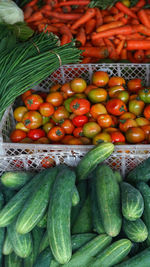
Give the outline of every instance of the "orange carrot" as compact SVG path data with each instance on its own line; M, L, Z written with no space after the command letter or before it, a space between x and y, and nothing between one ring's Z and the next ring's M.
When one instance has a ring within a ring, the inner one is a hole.
M64 34L63 34L61 38L61 45L64 45L70 42L69 37L68 39L68 35Z
M86 35L84 27L80 27L80 28L76 36L76 40L78 41L79 46L84 46L86 42Z
M72 12L72 10L71 6L65 5L67 6L63 6L62 9L63 13L68 13Z
M143 34L147 36L150 36L150 29L141 24L137 25L132 25L133 28L135 32L137 32Z
M126 38L127 40L136 39L145 39L145 36L142 35L138 33L134 33L130 35L127 35Z
M119 44L117 46L116 51L118 55L120 55L125 43L125 40L121 40Z
M88 0L84 0L86 1L81 0L83 1L79 0L78 1L76 0L72 1L60 2L57 6L57 7L60 6L60 7L70 5L87 5L91 2Z
M135 7L142 8L145 4L146 6L146 1L144 0L140 0L140 2L139 0L135 6Z
M104 40L101 38L102 39L95 40L91 40L92 45L97 47L100 46L105 46Z
M142 24L147 27L150 28L150 21L148 16L146 12L144 11L146 10L141 9L138 13L138 17Z
M115 21L114 16L108 15L110 16L104 16L103 21L105 23L110 23Z
M114 16L114 20L116 21L119 20L119 19L124 17L124 13L123 12L119 12L118 14Z
M130 16L130 17L137 18L136 14L132 11L126 6L121 2L117 2L115 6L117 8L122 12Z
M145 57L144 52L143 50L138 50L134 53L134 57L138 62L142 62L144 58Z
M65 25L64 25L60 27L59 30L61 34L66 34L70 40L70 42L73 37L71 32L69 28Z
M91 63L92 58L90 57L84 57L82 61L81 60L81 64L84 64Z
M121 21L115 21L117 22L108 23L110 24L105 24L97 28L96 31L97 33L100 32L104 31L118 27L122 26L125 24Z
M112 59L116 59L116 55L118 59L118 56L117 56L114 44L107 38L104 38L104 41L107 47L109 53L109 57Z
M149 50L150 48L150 41L148 40L128 40L127 43L127 50Z
M135 19L132 19L131 22L131 24L137 25L140 24L139 20Z
M110 14L111 14L115 15L119 13L119 12L117 8L113 6L113 8L112 6L109 10Z
M83 14L75 13L66 13L66 14L64 13L51 11L47 11L47 15L54 18L58 18L60 20L74 20L79 19L82 15Z
M121 59L126 60L127 58L127 52L126 48L123 48L121 52L120 57Z
M28 6L27 6L24 11L24 20L28 19L31 15L33 12L33 11L32 7Z
M99 8L95 8L96 12L96 28L102 25L103 23L103 19L101 11Z
M95 39L103 38L106 38L110 36L121 34L126 35L132 34L134 32L132 27L129 25L125 26L124 26L111 29L101 32L97 33L93 33L92 37L93 41Z
M114 41L113 41L115 45L118 45L120 43L120 39L116 38L115 39Z
M28 7L32 7L36 5L38 1L39 0L32 0L32 1L26 4L25 8Z
M39 11L34 13L33 13L31 17L26 20L28 23L35 21L39 21L39 20L43 19L43 16L41 12Z
M58 28L55 27L50 25L42 24L40 23L38 26L38 30L41 32L42 31L46 32L44 33L49 32L58 33Z
M87 41L85 44L85 47L92 47L92 43Z
M89 34L93 32L95 28L96 24L96 20L94 19L90 19L90 20L86 22L85 26L85 30L86 34Z
M126 40L127 36L123 35L117 35L117 39L118 38L121 40Z
M129 18L125 17L122 17L121 20L122 21L124 25L129 23L130 25L129 20Z
M127 51L127 57L130 62L134 63L138 63L132 54L132 52L131 51Z
M146 50L145 52L145 56L146 58L150 58L150 50Z
M93 8L88 8L90 9L86 9L88 10L78 19L77 20L72 26L71 28L73 29L77 29L78 28L85 23L95 16L96 12L97 11Z
M101 10L102 15L103 17L109 15L110 15L109 11L107 10Z
M80 47L81 50L84 50L82 54L82 56L91 57L99 58L100 59L107 58L109 54L108 51L108 49L104 46L102 47Z

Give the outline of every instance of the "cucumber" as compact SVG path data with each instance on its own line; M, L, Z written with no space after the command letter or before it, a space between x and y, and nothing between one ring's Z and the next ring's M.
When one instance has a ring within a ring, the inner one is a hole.
M15 189L19 189L27 183L35 174L36 173L32 173L23 171L14 171L10 172L5 172L1 177L1 181L3 185L9 188L14 190Z
M47 224L48 235L51 249L54 256L57 261L61 264L63 264L69 261L71 257L72 253L71 240L71 235L70 230L71 226L70 219L71 215L72 199L73 191L74 193L75 181L76 177L75 172L68 168L66 168L60 172L57 176L55 181L51 195L49 206Z
M34 265L32 266L35 267L50 267L50 264L53 257L51 252L50 248L48 248L46 249L38 255L37 259Z
M119 185L116 180L114 176L114 174L110 167L106 165L102 165L97 167L96 176L96 191L98 206L101 216L103 225L106 233L111 236L114 237L118 235L121 229L122 222L122 218L120 210L120 192Z
M150 265L150 247L146 249L139 253L133 257L129 259L128 260L121 263L115 266L118 267L149 267Z
M140 191L143 197L144 201L144 206L143 217L142 215L143 219L143 220L147 227L148 231L148 237L146 241L147 245L149 245L150 247L150 188L147 184L143 182L139 182L137 185L138 190Z
M46 230L41 240L39 249L39 253L40 253L48 247L49 247L49 241L48 234L47 230Z
M33 245L33 249L30 255L28 256L30 257L25 258L24 261L24 267L32 267L36 260L39 253L40 242L41 242L44 231L42 228L35 227L32 231L31 235L32 234Z
M111 143L104 142L96 146L89 151L79 162L76 168L77 180L87 179L89 174L95 169L97 165L105 160L111 155L114 150L114 145Z
M5 239L3 244L3 248L2 252L4 255L8 255L12 253L13 252L13 248L11 244L11 242L8 236L8 232L6 230Z
M4 196L4 200L5 204L18 192L14 190L13 190L2 185L2 191Z
M55 168L51 168L49 172L46 176L42 178L42 180L29 198L26 202L19 215L17 219L16 225L16 229L18 233L23 234L25 234L29 232L33 229L43 216L47 208L49 201L49 196L55 179L58 171L56 166Z
M97 256L96 260L93 261L91 265L93 267L100 267L98 266L106 267L110 267L115 265L113 264L116 264L122 261L129 253L131 249L132 245L131 241L127 239L122 239L115 242L108 247Z
M75 206L79 203L80 199L79 193L75 185L74 191L72 197L72 206Z
M135 187L128 183L124 182L122 182L121 185L122 207L122 213L124 217L128 220L132 221L136 220L141 217L144 210L144 201L142 196L139 190L138 191Z
M77 218L76 217L76 221L72 228L72 234L87 233L92 231L92 214L91 205L90 196L88 196L81 209Z
M37 224L38 227L42 228L46 228L47 226L47 221L48 211L46 211L42 218L40 220Z
M145 160L129 172L126 178L127 180L127 181L131 182L135 182L135 183L140 181L147 182L150 180L150 156L149 158Z
M15 220L16 216L18 215L22 208L27 198L31 195L32 195L33 190L34 190L41 180L46 175L48 176L51 171L51 169L47 169L39 173L21 189L15 194L3 208L0 212L0 227L4 227L8 225Z
M132 242L132 246L131 250L129 254L129 257L133 257L134 256L138 253L140 245L140 243Z
M7 227L8 234L11 244L16 255L22 258L24 258L28 257L31 253L33 248L32 241L31 233L29 233L22 235L18 233L17 234L16 227L16 221L15 221Z
M0 267L4 266L3 265L2 261L3 261L2 253L4 240L5 238L5 228L0 228ZM4 196L2 192L0 190L0 210L1 210L4 204Z
M88 266L89 261L90 263L91 258L95 256L96 254L100 252L105 248L111 243L112 239L111 237L105 234L103 234L94 238L74 253L69 263L68 263L62 266L67 267L84 267ZM93 267L92 264L91 266Z
M123 179L119 171L115 170L114 172L114 176L117 182L119 183L123 181Z
M148 235L148 231L146 226L142 220L140 219L135 220L137 221L129 221L125 219L123 221L123 229L126 235L131 241L136 242L143 242L147 239Z
M52 259L50 266L51 267L59 267L60 265L57 261L53 260Z
M10 254L5 256L4 259L4 266L7 267L22 267L22 259L19 257L18 257L14 252Z

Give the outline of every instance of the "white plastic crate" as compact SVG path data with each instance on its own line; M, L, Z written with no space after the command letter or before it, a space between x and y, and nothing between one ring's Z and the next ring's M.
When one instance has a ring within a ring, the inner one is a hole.
M41 164L42 158L46 156L53 157L56 163L57 164L61 163L65 163L68 165L75 166L80 159L92 146L75 146L43 144L31 144L11 143L9 137L10 133L15 127L15 121L13 117L13 110L11 105L6 111L4 115L0 124L0 173L6 170L16 169L18 168L18 164L16 164L16 160L22 162L19 165L19 168L28 169L41 169L42 165ZM111 76L120 76L124 77L127 81L133 78L140 78L144 81L146 85L150 85L150 64L80 64L78 65L69 65L61 67L45 80L34 89L37 90L48 92L50 87L54 84L59 82L61 84L71 81L74 77L83 77L89 84L91 81L92 73L96 71L101 70L106 71ZM107 161L109 165L116 169L119 169L123 175L143 160L150 156L150 145L122 145L118 146L115 146L115 152L111 155Z

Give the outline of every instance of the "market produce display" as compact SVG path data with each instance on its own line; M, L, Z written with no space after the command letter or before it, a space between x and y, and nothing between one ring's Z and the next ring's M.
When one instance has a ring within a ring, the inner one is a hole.
M142 0L136 1L120 1L82 0L78 1L74 0L65 1L59 0L55 1L47 0L43 1L34 0L28 1L22 6L24 13L24 18L27 24L35 31L42 32L52 32L59 37L62 45L71 42L72 38L76 40L76 46L81 49L83 58L82 63L108 62L108 58L110 62L120 62L118 61L137 63L141 62L146 63L150 62L150 10L149 1Z
M67 83L54 85L50 88L48 93L29 90L21 96L21 104L14 109L14 118L16 122L16 128L10 133L10 141L17 143L32 143L53 144L84 145L92 144L96 145L101 142L111 142L115 144L140 144L150 143L150 91L149 87L145 87L141 79L132 79L127 82L124 78L117 76L109 77L107 73L103 71L97 71L93 73L91 82L89 85L84 78L77 77Z
M124 181L118 171L112 170L109 166L104 163L100 164L103 160L107 159L113 151L114 147L113 143L103 143L92 149L81 159L77 166L73 168L62 165L58 165L52 168L46 169L36 174L27 172L28 179L24 179L24 183L18 179L20 172L6 172L1 176L0 195L0 229L2 233L0 237L0 262L2 266L9 266L57 267L61 266L68 267L96 267L103 266L107 267L116 266L126 266L149 267L150 257L149 239L150 231L149 213L150 213L148 201L149 201L150 189L149 185L150 175L148 176L144 167L148 164L149 158L129 172ZM139 180L135 183L131 180L135 172L140 173L139 168L142 172ZM87 165L86 160L89 159L91 166L85 173L84 169ZM107 149L107 154L103 155L103 149ZM95 151L101 155L98 160ZM25 175L25 171L20 173L20 177ZM12 180L7 181L11 174ZM128 219L126 214L129 214ZM82 170L80 166L84 167ZM84 181L82 177L84 174Z

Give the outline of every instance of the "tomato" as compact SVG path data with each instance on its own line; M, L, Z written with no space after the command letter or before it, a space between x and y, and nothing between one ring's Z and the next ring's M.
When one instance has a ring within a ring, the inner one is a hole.
M89 112L90 110L90 102L88 100L84 99L79 99L75 98L77 99L72 100L70 104L70 108L74 114L79 115L83 115Z
M30 129L26 128L22 122L19 122L17 123L15 128L23 131L28 132L29 130Z
M28 110L27 108L23 106L20 106L16 108L13 113L14 117L16 121L21 122L24 115Z
M87 96L83 93L78 93L74 94L74 97L77 98L82 98L87 99Z
M109 79L108 86L111 87L116 86L125 85L126 83L124 79L124 78L118 76L114 76Z
M129 101L135 99L139 98L138 97L138 94L132 94L130 95L129 96Z
M147 105L144 109L143 113L144 113L145 118L149 119L150 121L150 105Z
M81 136L80 139L84 146L85 145L90 145L91 143L91 139L83 136Z
M109 80L109 77L107 73L103 71L98 71L94 73L93 72L92 79L92 83L97 86L100 87L102 87L108 84Z
M50 117L48 117L42 116L42 125L43 125L49 122L50 121Z
M33 143L33 140L30 138L26 137L19 142L20 143L29 143L27 144Z
M71 113L69 117L70 120L74 120L73 119L76 115L77 114Z
M21 95L21 98L24 103L25 98L30 95L32 94L33 90L29 90L27 91Z
M35 94L33 94L29 95L28 97L26 97L24 102L26 106L28 109L29 110L38 110L41 104L42 102L43 104L43 100L39 95Z
M49 168L55 166L56 164L54 159L48 156L47 156L43 158L41 162L42 167L47 168Z
M78 138L79 137L83 136L83 127L78 127L74 129L73 134L74 136Z
M67 141L73 138L73 136L71 135L65 135L63 139L61 141L62 144L67 144L69 142Z
M84 92L85 88L86 90L87 85L86 81L84 79L80 78L74 78L70 83L71 88L73 92L80 93Z
M27 136L33 140L35 140L33 141L37 140L42 137L45 137L45 131L41 129L32 129L28 132Z
M88 95L89 100L93 103L97 103L106 101L107 97L107 91L105 89L101 88L96 88L98 89L94 89L89 92Z
M126 104L128 102L129 98L129 92L126 90L122 91L116 93L116 98L120 99L122 101Z
M18 129L14 129L16 130L13 130L10 136L11 141L16 143L19 142L27 136L26 132Z
M29 111L25 113L23 117L22 121L26 128L30 129L34 129L39 128L42 124L42 117L40 113L36 111Z
M55 126L51 129L50 130L47 135L50 140L53 141L59 141L64 137L65 133L64 129L62 127L58 126Z
M50 93L49 93L46 99L46 102L50 103L55 107L56 107L60 106L63 102L63 97L61 92L52 92Z
M121 121L122 120L127 119L135 119L136 117L136 115L130 112L126 112L124 113L120 116Z
M72 111L70 108L70 103L73 102L71 101L75 99L74 95L73 97L70 97L63 102L65 103L63 103L67 111L71 113Z
M97 121L100 127L105 128L110 127L113 123L113 119L112 121L111 115L107 114L102 114L97 117Z
M90 113L94 119L97 119L98 116L102 114L107 114L107 111L104 105L100 103L94 105L92 105L90 111Z
M115 98L108 100L107 105L106 103L106 108L108 112L109 113L116 116L120 116L122 114L127 111L127 108L124 102L119 99Z
M111 138L110 134L106 132L101 132L103 133L98 133L98 134L94 136L92 141L93 145L96 145L103 142L111 142Z
M141 88L142 90L143 85L143 81L140 79L134 78L136 79L133 79L129 81L128 80L127 86L129 91L132 92L138 92Z
M143 117L140 117L135 119L137 123L138 127L139 126L149 125L150 123L150 121L147 119Z
M150 131L150 125L143 125L145 126L141 126L141 128L144 132L145 134L146 140L149 139Z
M67 143L69 145L83 145L82 141L78 138L77 137L73 137L69 139Z
M40 113L44 116L47 117L51 116L54 112L54 108L52 104L50 103L45 102L41 104L39 108Z
M61 123L61 126L64 130L66 134L72 134L73 131L75 127L74 126L71 120L70 119L66 119L62 121L64 122Z
M58 122L61 123L61 121L68 118L69 117L69 113L65 108L64 106L59 106L55 111L52 117L52 118L57 124Z
M143 101L136 99L132 99L134 100L130 100L129 103L129 108L128 106L129 112L130 112L136 115L137 116L141 115L143 111L145 105Z
M125 120L120 120L119 127L119 129L123 132L125 132L129 129L127 128L133 127L137 127L138 125L135 119L123 119Z
M119 142L124 143L125 141L125 136L119 131L115 131L110 133L111 137L112 143L119 143L117 142L121 143Z
M87 96L88 94L91 90L92 90L97 88L97 86L92 84L91 84L87 86L84 92Z
M41 98L45 100L48 94L45 92L37 92L37 93Z
M108 93L110 98L115 98L116 97L116 93L120 92L121 91L125 91L125 88L121 85L117 85L112 87L111 86L108 90Z
M109 133L113 132L118 131L118 129L113 127L110 127L106 128L102 131Z
M141 90L139 90L138 95L140 98L144 103L148 103L149 105L150 101L150 88L145 88Z
M88 117L84 115L77 115L79 116L75 116L72 120L73 124L77 127L81 127L86 123L88 122Z
M54 124L50 122L47 123L42 126L44 127L42 127L45 132L48 133L50 129L54 127Z
M110 114L112 120L112 124L111 127L116 127L118 125L119 121L118 122L118 117L111 115Z
M59 84L54 84L56 85L51 86L49 91L52 92L60 91L61 87L61 85Z
M86 122L88 123L84 124L83 129L83 133L85 137L92 138L101 131L101 127L95 122Z
M66 99L69 97L73 96L73 95L76 93L72 91L74 90L71 89L70 83L66 83L62 85L61 90L61 91L65 100Z
M39 144L49 144L50 142L50 140L46 137L42 137L40 138L35 141L34 142L34 143Z
M126 138L128 142L128 143L132 143L134 144L143 142L145 139L145 133L143 129L139 127L132 127L130 128L129 128L125 134Z

